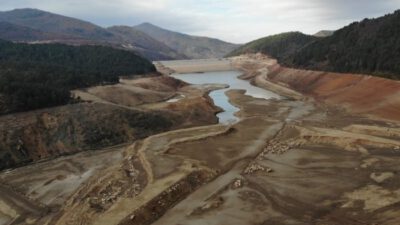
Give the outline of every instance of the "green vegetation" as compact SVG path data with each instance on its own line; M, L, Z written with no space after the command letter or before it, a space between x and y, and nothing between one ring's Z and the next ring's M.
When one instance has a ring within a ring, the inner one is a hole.
M394 79L400 79L400 10L396 12L376 19L366 19L361 22L353 23L335 32L332 36L321 39L309 45L301 50L285 61L287 65L312 69L325 70L339 72L347 72L364 73L376 75Z
M292 67L337 72L345 72L369 74L394 79L400 79L400 10L376 19L366 19L361 22L355 22L335 32L330 36L324 37L319 37L310 36L297 32L285 33L264 38L251 42L241 47L227 56L233 56L248 53L256 53L260 52L278 59L281 64Z
M0 41L0 114L18 111L22 111L64 104L70 100L70 90L77 88L82 88L102 84L117 83L119 76L126 75L141 74L155 71L155 67L148 61L131 52L106 47L96 46L85 46L75 47L58 44L40 45L17 44L5 41Z
M61 35L44 32L27 27L22 26L2 21L0 21L0 39L19 42L30 41L52 40L66 40L71 37Z
M279 59L283 59L293 54L306 45L318 39L317 37L306 35L302 33L298 32L289 32L270 36L253 41L247 44L242 46L231 53L227 56L232 56L249 53L256 53L260 52L275 58Z

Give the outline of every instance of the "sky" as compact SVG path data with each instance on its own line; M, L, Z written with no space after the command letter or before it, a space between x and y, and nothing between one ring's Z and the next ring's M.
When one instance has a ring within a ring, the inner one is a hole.
M126 25L133 26L146 21L168 29L193 35L213 37L235 43L243 43L269 35L290 31L299 31L309 34L313 34L320 30L333 30L338 29L354 21L358 21L367 18L375 18L400 9L400 0L0 0L0 11L5 11L17 8L35 8L85 20L105 27L113 25Z

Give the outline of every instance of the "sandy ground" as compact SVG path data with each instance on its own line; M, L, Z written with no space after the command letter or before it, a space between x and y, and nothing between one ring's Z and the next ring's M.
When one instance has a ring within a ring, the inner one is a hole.
M2 224L8 224L12 219L17 220L21 217L20 222L32 223L39 217L62 206L66 198L70 196L80 185L98 172L106 167L120 163L123 157L120 151L126 147L123 146L97 151L91 151L47 161L4 172L0 176L0 181L7 184L0 187L1 196L0 197L0 210L6 215L13 214L9 220L4 219Z
M46 161L7 171L0 173L0 224L15 224L24 223L53 224L51 220L70 197L93 179L97 180L100 171L121 166L123 158L122 154L126 147L115 146L110 149L102 149ZM157 77L134 79L121 79L121 84L95 87L88 89L74 91L75 96L84 101L129 109L153 112L154 111L160 112L167 111L180 120L172 122L176 123L173 129L218 123L215 115L220 109L214 106L207 96L208 91L220 88L221 85L191 86L170 77L158 76ZM168 101L179 96L183 96L177 101ZM15 115L15 118L22 117L25 115Z
M400 165L400 122L383 120L350 113L338 107L322 103L282 83L272 82L276 92L288 98L279 100L258 99L245 95L240 91L231 91L227 93L232 103L240 109L238 116L242 119L234 125L212 125L181 129L158 134L136 142L123 150L112 154L105 151L105 155L83 160L78 156L70 160L66 170L54 170L50 168L61 164L63 159L20 169L0 175L10 191L10 199L21 198L28 203L11 204L9 200L2 200L0 207L2 221L20 218L15 224L31 223L35 224L99 224L144 225L149 224L176 225L219 224L330 225L395 225L400 224ZM180 110L199 98L207 99L206 92L216 87L200 87L186 86L177 91L185 97L177 101L143 104L143 108L162 108L166 110ZM246 64L242 58L239 64L249 69L243 77L264 88L268 87L269 83L259 83L253 78L266 75L257 70L270 66ZM71 188L67 194L56 184L66 179L77 179L73 173L82 180L77 187ZM33 190L47 182L52 188L34 195ZM57 189L63 199L45 197L48 192ZM11 184L23 184L23 179L27 179L26 186L19 190ZM79 172L75 172L74 162L79 158ZM46 173L32 175L39 168ZM44 204L34 208L35 200ZM92 161L102 162L100 167ZM89 171L92 176L84 176ZM212 110L204 107L203 111Z
M84 101L88 101L128 108L135 108L148 103L163 102L176 96L176 91L181 87L185 85L184 83L176 83L172 78L162 76L160 77L133 79L121 79L119 83L114 85L98 86L81 90L74 90L73 94L75 98L79 98Z

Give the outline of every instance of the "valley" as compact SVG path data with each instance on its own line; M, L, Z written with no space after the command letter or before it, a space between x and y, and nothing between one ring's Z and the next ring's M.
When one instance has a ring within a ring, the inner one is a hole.
M81 1L61 0L57 1L5 0L0 6L0 225L400 225L400 99L400 0L382 2L369 0L361 1L183 1L169 0L147 1Z
M47 138L42 131L31 143L38 145L29 150L41 149L40 154L52 154L53 149L66 150L72 145L77 149L69 155L57 158L50 157L22 167L0 172L0 224L166 224L318 224L322 225L345 224L349 225L370 224L395 225L399 223L400 185L399 181L400 137L398 90L400 90L398 81L352 74L343 75L286 68L273 59L261 54L249 54L222 60L207 60L155 62L157 69L164 75L130 79L124 77L116 84L78 89L71 92L83 103L0 117L15 124L11 131L43 129L47 130ZM213 96L214 91L225 92L229 104L238 109L232 112L236 120L228 123L218 119L227 102ZM110 135L109 142L103 145L92 145L86 138L89 134L101 140L101 134ZM235 74L238 83L244 82L255 86L235 85L235 79L225 82L218 75ZM372 84L391 91L375 94L373 89L367 89ZM269 97L252 94L239 89L255 88ZM159 127L148 127L145 121L153 121L151 115L169 122L148 122ZM195 82L196 76L211 74L214 78ZM354 96L370 96L368 101L355 101ZM185 76L191 77L192 85L178 79ZM133 113L144 113L138 117L127 116ZM51 138L58 133L66 139ZM132 123L132 118L139 118L138 123ZM90 130L82 126L90 122ZM7 141L16 135L8 135ZM33 131L25 137L32 137ZM228 90L226 83L232 85ZM50 140L59 140L52 144Z

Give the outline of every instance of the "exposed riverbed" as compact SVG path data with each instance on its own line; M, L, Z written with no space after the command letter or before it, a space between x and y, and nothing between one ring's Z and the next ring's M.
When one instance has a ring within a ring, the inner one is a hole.
M257 98L271 99L272 98L280 98L280 96L274 93L258 87L251 85L248 81L242 80L237 77L241 75L241 72L237 71L224 71L222 72L216 72L194 73L176 74L170 75L175 78L180 79L188 83L195 84L224 84L229 85L229 88L212 91L209 95L213 100L215 105L221 107L224 111L218 114L219 122L225 124L238 122L239 118L235 116L235 113L239 111L239 109L230 103L229 99L224 92L235 89L245 90L247 95Z

